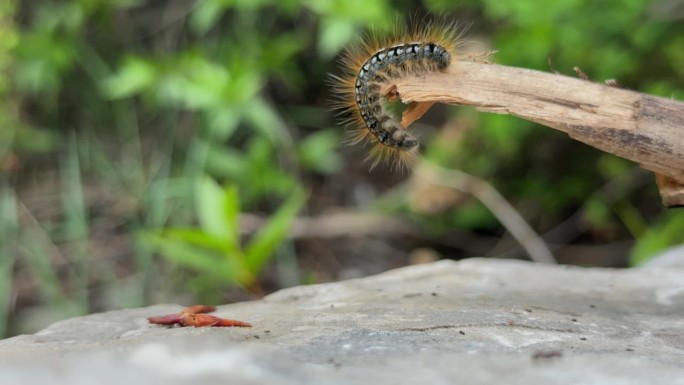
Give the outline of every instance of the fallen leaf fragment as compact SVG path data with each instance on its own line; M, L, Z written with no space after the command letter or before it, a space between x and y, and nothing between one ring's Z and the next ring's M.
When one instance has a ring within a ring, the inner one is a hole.
M196 327L252 327L249 323L237 320L227 319L207 314L216 310L215 306L201 305L195 305L184 309L179 313L160 316L147 317L148 322L152 324L167 325L171 326L176 324L185 327L191 326Z

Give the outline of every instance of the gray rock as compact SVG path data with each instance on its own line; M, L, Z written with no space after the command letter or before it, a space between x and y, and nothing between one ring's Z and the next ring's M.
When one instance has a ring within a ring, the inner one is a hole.
M684 268L684 245L679 245L668 248L662 251L645 262L641 267L661 267L666 268L671 267Z
M517 261L473 259L457 262L445 261L399 269L372 277L329 284L295 287L272 294L262 300L219 307L216 315L251 322L254 328L168 328L148 324L144 317L179 312L180 305L162 305L90 315L59 322L40 332L0 341L0 384L146 384L296 384L305 383L328 384L405 383L446 384L684 384L684 269L645 268L630 270L618 270L540 265Z

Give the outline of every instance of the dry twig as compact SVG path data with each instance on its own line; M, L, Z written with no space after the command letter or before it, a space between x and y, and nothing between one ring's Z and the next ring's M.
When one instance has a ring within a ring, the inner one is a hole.
M397 96L405 103L431 103L438 102L476 107L482 111L513 115L565 132L571 137L604 151L637 162L643 167L656 173L663 203L667 206L684 206L684 103L570 77L525 69L472 62L460 62L451 66L447 73L433 73L424 76L399 79L384 87L383 94ZM403 117L407 121L415 120L415 116Z
M479 178L470 175L461 171L442 168L423 160L415 170L417 176L427 179L432 183L456 189L471 194L486 206L497 218L525 250L533 261L543 263L556 263L552 253L542 239L520 215L491 184Z

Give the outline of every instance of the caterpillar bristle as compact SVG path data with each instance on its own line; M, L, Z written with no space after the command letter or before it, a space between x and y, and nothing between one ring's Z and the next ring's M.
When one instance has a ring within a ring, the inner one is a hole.
M372 162L371 169L383 161L391 163L391 168L401 170L409 167L418 154L418 140L400 125L385 108L380 92L381 86L395 79L413 75L419 75L435 71L445 71L455 59L464 29L453 24L437 21L411 20L407 23L398 23L393 32L383 35L371 30L361 42L348 48L341 58L342 70L341 75L331 75L330 79L334 95L333 107L351 133L346 142L352 144L364 142L370 143L372 147L367 160Z
M372 147L365 161L371 161L371 170L383 161L387 161L390 165L390 169L396 171L402 171L409 168L414 163L418 156L418 151L417 147L410 150L398 151L381 144L382 143L375 143Z

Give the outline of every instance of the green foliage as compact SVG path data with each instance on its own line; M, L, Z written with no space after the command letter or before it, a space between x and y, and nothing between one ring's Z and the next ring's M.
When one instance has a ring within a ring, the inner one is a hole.
M21 120L19 116L19 105L12 97L14 93L13 77L9 75L18 66L16 52L26 45L21 42L23 36L16 29L12 21L15 11L15 2L7 0L0 5L0 101L0 128L0 160L12 157L14 148L19 148L27 152L44 152L53 148L57 141L57 137L48 132L31 127Z
M384 0L369 1L365 0L332 0L328 1L304 0L303 2L315 12L321 15L320 23L318 32L319 36L317 50L324 59L330 59L352 40L359 38L358 33L359 27L371 26L378 30L387 30L391 25L393 19L386 16L392 14L390 5Z
M656 17L647 0L570 1L541 3L534 0L497 1L275 0L199 0L187 1L103 0L23 1L0 1L0 211L3 216L0 233L0 252L16 257L0 259L0 311L8 313L7 289L15 271L34 279L37 290L24 295L23 303L49 304L72 314L87 312L91 303L133 307L155 300L175 301L179 285L192 296L207 295L230 286L259 287L261 275L273 256L287 254L285 232L304 203L304 192L325 185L346 186L335 203L347 202L357 170L337 152L343 131L326 110L330 94L324 80L329 72L336 72L334 59L348 43L361 39L364 30L388 30L401 17L421 11L473 23L469 33L475 38L484 37L498 53L491 59L499 63L570 74L577 65L595 81L615 78L628 88L678 98L684 87L684 25ZM512 203L532 208L526 217L537 229L551 229L579 210L587 239L605 240L604 236L636 238L635 261L677 241L680 220L655 211L646 202L657 200L656 191L633 188L616 198L596 192L633 172L634 165L573 142L563 135L512 117L451 107L449 122L466 128L455 138L424 139L427 156L446 166L459 168L493 182ZM454 228L500 234L499 223L479 203L469 203L452 212L420 219L429 235L436 238ZM42 207L24 207L24 191L43 189L44 172L57 177L57 200L47 203L57 214L41 217ZM94 257L101 234L120 236L124 241L140 235L119 258ZM238 219L241 213L263 211L266 224L248 240L241 239ZM403 190L396 193L387 211L409 215ZM120 294L123 285L130 290L128 302L98 297L101 292ZM114 203L98 201L100 194L115 196ZM9 331L22 319L10 314ZM22 221L14 213L19 210L34 221Z
M148 232L141 235L143 241L169 260L197 271L204 277L203 289L218 290L228 284L238 285L259 292L257 279L266 262L270 259L286 235L290 224L305 202L305 194L300 190L295 190L287 201L277 210L243 248L241 244L239 219L240 205L237 186L222 187L209 177L204 177L198 181L195 194L195 199L200 226L196 228L168 228L158 232Z
M78 314L88 311L89 286L101 287L100 292L115 291L122 281L108 261L90 260L90 238L113 220L126 237L143 233L132 251L136 270L128 275L131 300L118 306L141 306L154 289L171 296L186 267L204 274L186 282L196 295L234 285L258 288L259 274L283 242L288 226L304 202L302 172L328 174L341 168L341 158L336 153L338 135L329 130L301 131L291 125L265 89L268 82L277 82L284 92L295 96L307 78L295 61L312 43L314 37L303 29L283 29L281 25L297 20L303 5L298 1L226 1L166 2L85 0L41 1L21 3L24 20L20 30L0 28L0 68L11 68L11 74L0 76L0 93L13 95L0 105L0 161L38 151L59 160L63 199L55 208L61 212L56 223L38 217L36 228L20 227L18 244L26 251L20 257L40 283L40 297L30 301L45 301ZM91 218L93 209L83 191L92 188L93 180L128 206L120 218ZM264 227L242 248L236 221L240 210L268 210L285 198L285 203L269 216ZM53 266L52 253L66 243L70 248L68 274ZM155 251L172 263L171 275L158 280L168 268L154 262ZM179 11L183 18L167 23L158 16L169 10ZM13 20L14 8L1 8L0 19ZM31 118L19 120L17 110L30 105ZM232 188L212 188L212 177L226 182ZM0 267L0 273L10 273L12 259ZM176 33L184 38L165 40L165 33ZM71 293L60 289L60 284L73 289ZM301 146L292 138L302 138ZM12 236L5 230L0 236Z
M323 174L331 174L341 169L342 165L342 159L333 152L340 142L341 138L339 131L331 130L325 130L313 134L304 139L299 145L299 161L302 166L313 171Z
M0 336L5 335L8 329L7 322L7 314L10 307L13 278L12 273L15 260L13 245L19 231L18 219L16 213L15 200L11 193L11 189L4 186L0 191Z
M647 230L640 239L636 246L632 251L630 257L630 264L633 266L638 265L646 261L659 252L669 247L681 244L684 244L684 216L677 212L671 212L664 216L656 223Z

